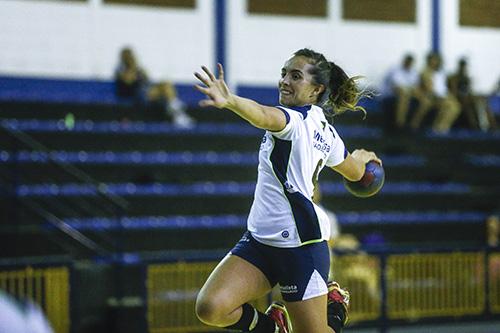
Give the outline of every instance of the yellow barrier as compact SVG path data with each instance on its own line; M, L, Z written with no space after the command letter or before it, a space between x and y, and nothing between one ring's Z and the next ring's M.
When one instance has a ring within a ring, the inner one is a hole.
M393 319L416 319L424 317L447 316L455 316L479 314L483 312L485 303L484 286L484 253L444 253L437 254L393 255L388 258L386 270L387 278L387 300L388 318Z
M361 254L362 255L352 255L334 256L332 261L331 270L331 278L337 282L351 293L351 299L349 313L350 322L374 320L380 317L381 313L380 264L378 257Z
M489 301L490 311L493 313L500 313L500 253L492 253L489 257L488 263L489 265Z
M28 267L22 270L0 272L0 288L17 298L22 299L30 299L41 306L56 333L68 333L70 325L69 286L69 270L65 267L38 269Z
M195 315L195 303L196 297L200 289L217 263L216 262L202 263L188 263L181 262L177 263L150 265L147 270L148 320L149 332L154 333L187 332L192 332L207 331L212 329L200 322ZM267 305L267 301L264 297L254 304L258 309L263 310Z
M404 319L413 320L426 317L471 315L482 314L485 309L485 254L481 252L472 253L449 253L392 255L387 258L386 267L387 299L387 314L389 319ZM212 329L199 322L195 315L194 306L197 293L215 266L215 262L207 263L178 263L149 265L147 277L148 303L148 323L150 333L191 332L208 331ZM381 264L378 256L363 255L344 255L333 258L331 277L351 292L350 318L352 322L376 320L381 317ZM500 313L500 252L489 257L490 285L490 310L496 313ZM264 297L255 304L261 311L268 306L268 300Z

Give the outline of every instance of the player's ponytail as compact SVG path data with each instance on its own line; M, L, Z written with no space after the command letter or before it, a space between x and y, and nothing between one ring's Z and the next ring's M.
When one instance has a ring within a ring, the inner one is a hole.
M357 104L361 98L369 96L366 92L358 87L357 82L361 77L358 76L350 78L341 67L332 62L330 62L321 54L310 49L304 48L294 53L294 56L303 56L310 59L310 63L315 66L311 73L314 84L321 84L325 87L325 91L319 95L317 104L323 108L326 117L330 120L335 116L349 110L354 111L362 111L366 116L366 110Z
M366 95L363 90L358 87L357 82L362 76L349 77L342 68L333 62L329 62L330 72L330 79L328 85L329 89L327 89L328 95L324 100L323 106L333 111L334 115L340 114L348 110L355 111L362 111L366 115L366 111L362 106L357 105L360 99L367 96Z

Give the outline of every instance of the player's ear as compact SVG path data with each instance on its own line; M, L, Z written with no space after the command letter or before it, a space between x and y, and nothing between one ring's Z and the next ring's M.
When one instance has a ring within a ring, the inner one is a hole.
M318 84L320 85L317 85L313 91L313 94L316 96L318 96L325 91L325 86L322 84Z

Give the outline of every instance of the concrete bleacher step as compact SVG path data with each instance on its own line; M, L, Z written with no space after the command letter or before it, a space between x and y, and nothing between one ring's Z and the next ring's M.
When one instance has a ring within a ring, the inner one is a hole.
M67 225L110 252L133 252L196 249L228 249L238 240L245 229L246 215L178 215L176 216L125 216L120 219L109 217L69 218L64 220ZM368 212L337 212L337 217L343 233L354 233L364 246L389 246L395 244L408 247L413 245L438 244L442 246L462 248L481 245L484 240L482 224L486 214L476 211L455 211L451 212L429 211L408 212L402 211L372 211ZM23 233L2 231L7 243L17 246L8 246L9 256L41 254L54 255L68 253L68 244L61 243L60 232L45 222L30 226ZM59 242L54 242L55 237Z
M29 244L36 239L46 243L46 253L64 252L64 247L49 245L54 240L49 236L56 231L46 227L46 219L22 205L24 200L34 201L61 218L70 220L97 217L112 218L118 216L134 218L179 216L194 220L209 216L231 215L246 216L251 206L257 166L256 154L264 132L250 127L228 111L192 108L188 112L199 121L193 129L177 128L168 122L158 120L162 117L157 113L144 114L129 106L111 105L89 105L46 103L0 103L0 178L3 184L0 203L1 237L6 240L16 232L3 226L13 220L22 226L35 226L14 239L27 246L22 255L29 255ZM486 215L499 209L500 175L497 171L500 164L499 135L458 130L444 137L426 133L400 135L385 133L381 126L383 115L369 112L368 119L364 122L355 113L336 118L336 125L350 150L359 147L374 150L384 157L387 178L385 187L379 195L369 199L355 199L344 190L339 175L326 171L322 174L323 204L330 209L361 213L360 223L341 223L344 232L351 232L363 238L375 232L382 234L388 242L409 244L421 241L478 244L483 241L481 221ZM245 226L241 225L228 228L134 228L114 230L84 229L85 234L98 241L104 234L127 251L154 251L172 248L229 248L239 238ZM4 129L23 131L53 152L52 157L59 163L69 163L102 184L109 191L114 189L127 203L127 209L119 209L95 194L90 184L79 186L81 180L62 172L62 168L50 163L47 155L12 138ZM369 212L379 212L385 221L394 220L407 221L400 224L380 223L368 216ZM462 214L450 217L438 214L457 209L484 214L471 216ZM16 187L20 197L7 196L12 187ZM74 118L74 123L63 120L70 112ZM397 209L402 216L387 215ZM434 212L429 215L415 215L415 212ZM44 245L37 246L37 251L43 252ZM338 211L341 220L347 218ZM449 223L436 223L443 219Z
M123 151L138 150L143 151L160 150L169 151L192 150L234 150L254 152L258 149L264 131L254 128L244 122L201 122L191 128L181 128L162 122L76 121L69 129L63 120L42 120L26 119L22 120L10 118L2 120L1 126L8 130L22 130L35 140L54 150L80 150L89 151L104 150ZM397 136L387 135L378 128L338 124L337 129L342 136L349 150L362 147L386 154L412 154L429 155L429 158L454 160L456 156L465 153L486 154L494 151L500 140L500 133L486 133L461 130L453 131L448 135L440 136L430 133ZM15 147L5 131L0 131L0 149L24 149L23 144Z
M22 150L15 152L0 149L0 171L7 173L15 173L21 183L47 183L71 182L75 176L64 172L54 172L57 163L63 164L70 163L100 182L179 182L183 183L197 181L246 181L255 180L258 161L258 154L254 152L226 151L181 151L177 152L160 150L154 151L53 151L49 153L30 150ZM467 183L473 185L489 185L496 182L500 184L500 174L494 171L500 166L500 155L484 154L466 154L456 158L451 169L447 159L434 160L423 155L402 154L392 155L381 154L386 172L387 179L391 181L426 181L438 183L453 181ZM326 169L321 175L322 180L339 180L341 176Z
M30 119L63 119L70 113L78 120L95 120L93 121L106 120L110 121L126 119L133 120L154 120L156 121L165 119L160 110L152 108L146 110L138 108L131 104L122 104L110 103L112 104L84 103L25 102L13 101L0 101L0 112L3 118ZM226 110L220 110L213 108L200 108L195 105L191 105L187 107L187 112L196 120L202 122L240 122L241 120L238 116L231 112ZM383 122L383 115L379 112L369 112L369 114L364 121L361 113L346 113L336 118L336 122L346 124L354 124L364 126L380 126Z
M97 187L83 184L67 184L59 185L53 184L19 185L17 192L19 200L27 199L37 201L42 207L50 207L60 218L77 217L85 214L98 213L101 209L112 215L116 211L100 202L101 198L98 190L110 195L117 195L129 204L123 214L165 216L175 214L185 215L222 214L245 214L250 208L253 198L254 182L227 182L221 183L201 182L189 184L166 183L138 184L129 183L113 184L102 184ZM472 210L493 211L498 203L499 190L493 186L485 186L473 187L467 184L453 183L436 184L427 182L421 183L406 182L402 183L387 182L380 193L369 199L354 198L346 191L341 183L322 182L323 202L328 207L340 207L344 210L363 211L405 209L409 211L421 209L426 210L454 210L458 208ZM12 209L12 203L5 201L0 204L2 211L6 212ZM25 218L25 222L34 220Z

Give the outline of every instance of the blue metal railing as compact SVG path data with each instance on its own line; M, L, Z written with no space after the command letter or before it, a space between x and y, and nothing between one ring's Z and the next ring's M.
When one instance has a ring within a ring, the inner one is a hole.
M63 221L77 230L91 230L98 231L119 229L122 228L126 230L149 230L160 229L164 230L197 229L205 229L246 228L247 215L177 215L173 216L124 216L119 223L115 219L106 217L76 218L68 218ZM470 223L483 224L489 214L479 211L426 211L420 212L392 211L386 212L382 211L364 212L345 212L341 211L336 213L337 220L341 226L358 225L384 225L427 224Z
M175 152L155 151L151 152L131 151L122 152L108 151L101 151L97 152L87 151L54 151L46 152L22 150L16 153L12 153L8 151L0 151L0 162L9 162L45 164L54 161L63 163L82 164L101 164L120 165L124 164L147 165L228 165L255 166L258 162L258 153L245 153L234 151L225 152L205 151L199 152L187 151ZM405 166L419 167L427 165L427 159L423 156L407 154L400 155L381 155L385 166L390 167L400 167Z
M155 134L170 135L217 135L246 136L255 136L262 135L264 131L256 128L245 123L214 123L206 122L197 124L191 128L181 128L172 124L163 122L153 122L133 121L129 122L107 121L95 122L91 120L75 121L74 126L68 127L63 120L46 120L30 119L26 120L10 119L5 119L0 123L3 127L14 130L19 130L29 132L41 132L45 133L58 132L91 133L136 134L151 135ZM347 137L367 137L380 138L383 132L380 128L371 128L364 126L342 126L337 126L340 133Z
M255 182L196 182L191 184L163 183L138 184L134 183L108 183L92 184L70 183L61 184L49 183L32 185L20 184L16 189L16 194L20 197L43 196L97 196L103 193L111 195L124 196L206 196L245 195L253 195L255 187ZM387 182L378 195L398 195L402 194L417 195L466 194L472 191L468 184L451 182L442 184L427 182ZM342 182L322 182L322 192L326 195L349 195Z

